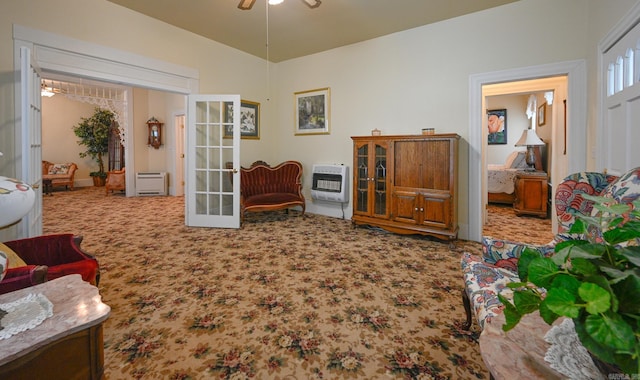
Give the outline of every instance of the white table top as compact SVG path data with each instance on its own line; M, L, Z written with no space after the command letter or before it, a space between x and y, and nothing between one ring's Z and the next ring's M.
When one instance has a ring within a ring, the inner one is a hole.
M39 285L0 295L0 303L8 303L22 298L30 294L43 294L53 305L53 316L46 319L39 325L29 330L22 332L0 341L0 366L59 339L98 324L107 319L110 313L110 307L102 302L101 297L96 287L82 280L80 274L75 274L48 281Z

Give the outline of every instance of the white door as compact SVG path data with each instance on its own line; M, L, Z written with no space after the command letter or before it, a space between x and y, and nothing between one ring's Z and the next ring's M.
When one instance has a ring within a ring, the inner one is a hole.
M240 228L240 177L239 173L240 141L239 121L240 117L240 95L190 95L188 100L187 127L187 165L185 205L185 221L188 226L228 228Z
M600 140L599 169L618 176L628 170L640 165L640 149L637 149L637 143L640 139L640 24L638 24L621 38L602 55L602 68L605 85L603 97L604 101L604 114L602 126L599 134Z
M20 96L15 96L19 101L21 119L17 129L21 134L21 146L16 148L18 152L22 152L21 171L21 180L32 185L36 193L35 205L23 219L18 228L18 237L29 237L42 235L42 152L41 109L41 78L38 68L35 64L29 48L20 47L20 85L15 87Z

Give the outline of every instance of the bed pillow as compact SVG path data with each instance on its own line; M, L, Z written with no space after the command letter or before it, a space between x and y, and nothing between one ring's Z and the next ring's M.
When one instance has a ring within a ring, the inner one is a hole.
M528 166L526 162L526 152L524 151L513 152L517 153L509 168L516 169L523 169L528 167Z

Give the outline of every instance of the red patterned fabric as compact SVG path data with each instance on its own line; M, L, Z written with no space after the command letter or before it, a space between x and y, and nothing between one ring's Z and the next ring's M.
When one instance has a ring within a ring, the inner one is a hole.
M43 265L48 266L47 281L70 274L80 274L84 280L96 286L99 278L99 266L97 260L90 255L82 251L76 241L82 239L71 234L53 234L11 241L4 243L21 257L27 265Z
M44 282L45 279L43 275L46 275L47 270L46 266L27 265L20 267L8 269L6 276L0 282L0 295L21 289L33 286Z
M595 195L599 195L614 181L618 178L616 176L593 172L579 172L571 175L565 178L558 186L556 190L555 197L556 212L559 224L558 227L558 233L563 233L568 231L575 221L575 214L590 215L593 207L592 202L585 200L581 194Z

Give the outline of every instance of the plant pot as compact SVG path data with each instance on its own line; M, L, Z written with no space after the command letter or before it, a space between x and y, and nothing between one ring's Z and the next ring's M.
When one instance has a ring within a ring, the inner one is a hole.
M95 187L104 187L105 185L106 179L102 177L98 176L93 176L93 182Z

